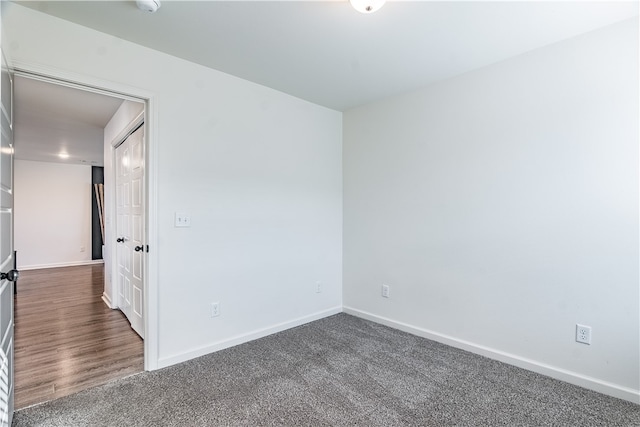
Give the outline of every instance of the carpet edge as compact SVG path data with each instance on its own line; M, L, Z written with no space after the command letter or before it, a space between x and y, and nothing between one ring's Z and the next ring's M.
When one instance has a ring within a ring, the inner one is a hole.
M299 326L337 314L341 313L343 310L342 306L338 306L324 310L305 316L300 317L264 328L257 329L257 330L220 341L171 356L158 359L158 369L164 368L179 363L232 347L289 329Z
M343 312L351 315L409 333L447 345L496 360L568 383L610 396L621 399L640 405L640 391L604 381L537 361L488 347L422 328L350 307L344 305Z

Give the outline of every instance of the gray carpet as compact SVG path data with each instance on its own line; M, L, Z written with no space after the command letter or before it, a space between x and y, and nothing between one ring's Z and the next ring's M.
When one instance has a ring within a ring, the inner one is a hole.
M13 426L265 426L270 425L303 426L640 426L640 406L593 392L495 361L344 314L331 317L158 371L144 373L17 412Z

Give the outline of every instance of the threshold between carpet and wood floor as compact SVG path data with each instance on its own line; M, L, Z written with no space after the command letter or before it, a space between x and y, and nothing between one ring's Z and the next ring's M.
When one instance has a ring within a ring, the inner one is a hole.
M269 425L310 426L640 426L640 406L461 350L345 314L340 314L157 371L142 373L50 402L16 412L13 426L265 426Z

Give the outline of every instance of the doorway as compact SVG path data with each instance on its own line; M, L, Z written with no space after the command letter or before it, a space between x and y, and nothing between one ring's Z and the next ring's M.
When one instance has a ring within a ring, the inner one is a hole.
M104 280L104 267L100 264L40 269L23 271L18 282L18 293L15 297L15 408L20 409L31 405L58 398L143 371L143 343L141 338L133 331L124 315L119 311L108 308L101 299Z
M68 277L59 281L57 285L52 288L57 296L53 300L57 302L68 299L67 292L75 293L77 297L72 301L74 306L78 306L81 301L87 303L86 312L103 310L108 313L102 315L109 316L117 322L123 319L127 323L126 318L117 310L110 310L114 308L120 308L124 314L123 308L125 304L116 291L113 274L110 274L115 264L111 262L110 251L115 251L115 230L109 228L109 217L108 213L105 217L106 228L105 233L105 255L106 262L104 266L93 263L71 262L64 266L64 260L53 268L47 268L29 271L25 271L24 278L18 287L18 295L16 299L16 345L18 341L21 328L26 327L27 323L22 322L20 327L20 314L26 311L20 305L20 299L26 300L29 296L42 291L37 285L38 280L48 284L50 288L56 283L51 279L62 273ZM83 87L23 72L19 72L17 77L32 80L65 89L77 94L80 90L86 94L97 94L119 99L119 103L138 103L144 111L144 104L139 99L107 93L91 88ZM65 348L64 343L60 343L61 346L54 351L65 357L62 362L51 368L64 371L67 376L73 372L85 370L97 372L96 368L83 367L76 365L78 358L77 354L73 352L72 348ZM99 348L89 349L85 342L84 347L93 352L100 351L105 355L117 356L123 353L118 351L118 342L122 343L122 339L103 339ZM79 312L74 314L72 318L64 320L65 325L76 325L69 332L77 331L87 323L96 326L98 330L104 320L99 321L93 320L85 316ZM105 167L113 169L113 159L115 150L112 141L105 142L107 131L105 126L103 138L100 142L102 157L105 161ZM67 140L66 154L69 156L65 159L59 156L62 160L72 159L90 168L90 164L95 164L93 160L79 158L85 154L74 157L73 144ZM108 357L102 360L104 367L111 367L112 371L120 371L123 376L132 373L129 369L121 369L110 363ZM62 388L77 391L75 387L67 387L59 382L57 386L53 385L51 390L51 397L58 397L61 395L56 393ZM86 288L79 288L74 291L64 287L66 282L77 282L82 280ZM24 124L20 120L18 109L16 109L16 129L18 133L29 134L25 132ZM139 287L144 290L144 260L141 256L139 267L140 272L139 276L140 282ZM36 102L38 107L54 101L50 99L37 99L27 99L27 102ZM113 198L105 197L105 210L115 210ZM145 302L139 298L139 305L140 323L144 326L144 312L142 308ZM76 383L88 386L97 385L96 381L84 379L77 379ZM16 157L20 160L21 140L18 136L16 140ZM96 289L100 290L98 302L84 296L95 296ZM139 363L134 363L138 370L142 371L142 354L140 354ZM38 360L47 360L45 355L39 356L24 356L30 358L34 357ZM20 106L21 100L19 91L16 95L16 106ZM121 133L121 129L110 129L110 135ZM136 197L145 198L144 186ZM107 181L105 189L115 187L115 182L111 183ZM22 349L15 348L17 357L23 355ZM143 154L145 141L143 137L140 141ZM55 304L49 304L49 307L40 307L41 313ZM46 150L40 149L40 155L47 155ZM17 216L24 212L18 208L16 212ZM88 245L82 244L80 248L86 250ZM16 369L22 365L16 359ZM82 103L82 108L87 109L87 103ZM65 95L61 98L70 98L74 95ZM107 244L113 236L113 245ZM105 173L108 180L113 174ZM118 122L124 120L121 113ZM146 211L142 211L142 217L146 217ZM46 323L45 316L33 316L40 317ZM59 333L53 334L49 333L44 335L63 335ZM63 127L71 124L68 120ZM45 300L52 297L41 296ZM20 372L16 370L16 375L20 377ZM16 394L20 395L20 390L16 389ZM139 343L138 347L142 350L143 346ZM46 263L39 266L47 267ZM128 332L133 332L130 326ZM118 114L119 108L113 116ZM56 116L50 112L49 116ZM71 276L74 280L68 280ZM44 353L53 351L50 349ZM74 347L73 346L78 344L69 344ZM21 387L18 382L17 387ZM53 140L49 137L48 141ZM113 379L112 375L109 379Z

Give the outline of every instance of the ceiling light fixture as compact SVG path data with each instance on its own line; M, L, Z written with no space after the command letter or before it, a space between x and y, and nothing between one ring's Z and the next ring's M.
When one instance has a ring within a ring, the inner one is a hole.
M63 159L67 159L71 156L67 153L65 152L61 152L58 154L59 158Z
M372 13L380 9L384 4L386 0L350 0L351 5L359 12L365 14Z
M155 12L160 8L161 4L160 0L136 0L136 4L139 9L146 12L153 13Z

